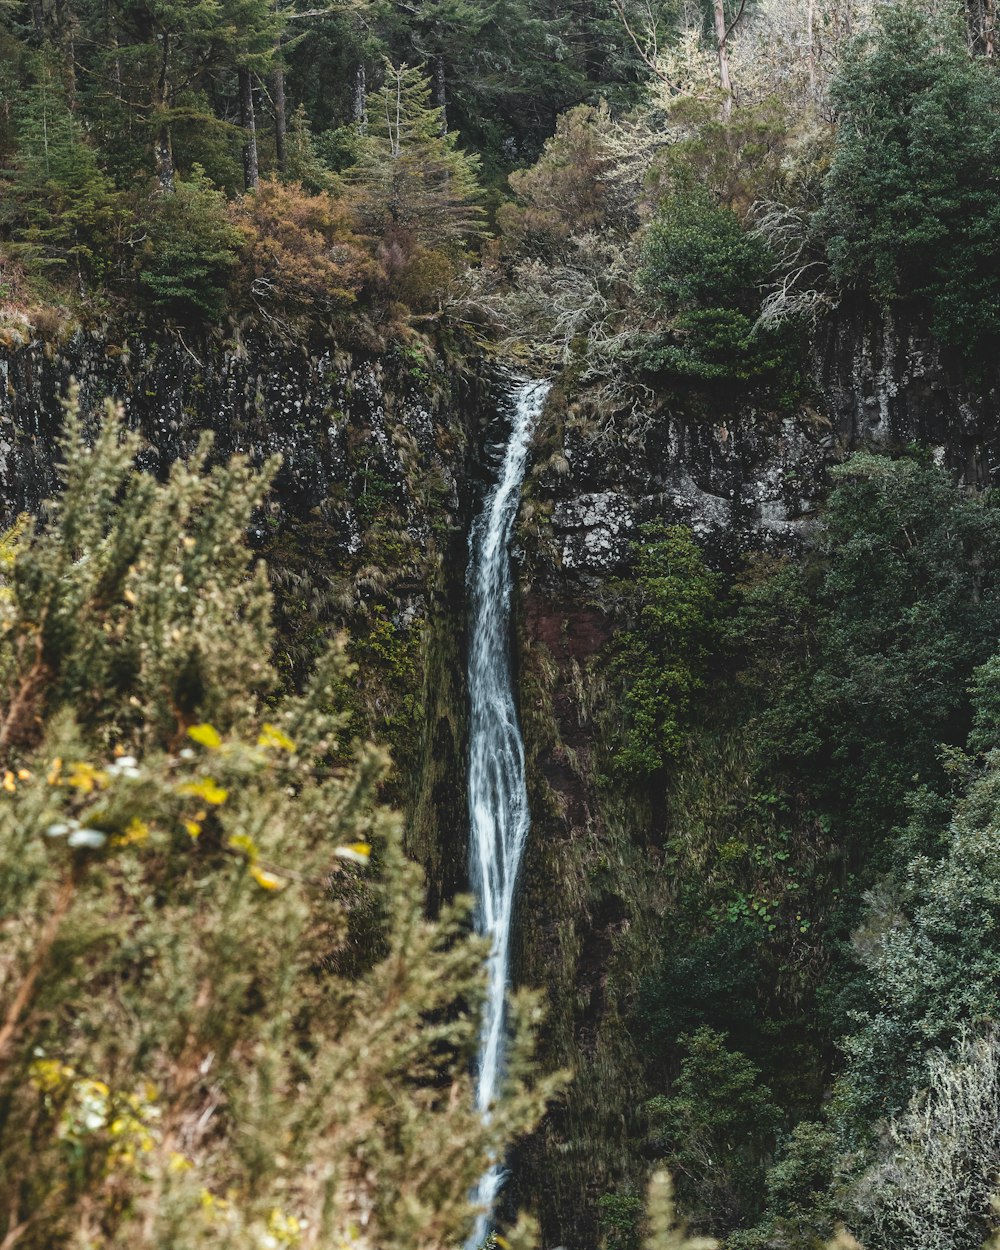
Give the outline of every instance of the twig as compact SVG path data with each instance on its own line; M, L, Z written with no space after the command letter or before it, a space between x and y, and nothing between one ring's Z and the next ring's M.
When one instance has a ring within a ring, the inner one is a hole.
M649 70L676 94L684 94L680 86L671 80L662 70L657 63L655 57L651 56L648 50L642 46L629 21L624 8L623 0L611 0L612 5L633 45L640 58Z
M35 986L56 939L59 929L73 898L75 883L72 874L63 884L57 896L54 907L47 920L40 936L35 956L6 1014L0 1033L0 1062L16 1032L21 1017L32 996Z

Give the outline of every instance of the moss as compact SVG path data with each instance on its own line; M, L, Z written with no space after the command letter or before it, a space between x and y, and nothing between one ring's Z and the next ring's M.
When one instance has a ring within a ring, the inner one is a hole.
M544 1190L532 1195L541 1208L544 1237L559 1237L573 1244L596 1244L599 1196L609 1190L640 1185L645 1168L638 1108L648 1094L639 1042L629 1029L641 972L656 955L656 916L662 903L663 884L657 863L634 832L648 825L648 813L599 785L601 725L601 683L594 661L571 656L563 640L549 645L530 640L522 628L522 711L533 827L526 856L517 963L518 979L546 988L549 1009L542 1062L572 1069L575 1079L560 1104L524 1150L525 1174L544 1178ZM550 606L565 619L580 605Z

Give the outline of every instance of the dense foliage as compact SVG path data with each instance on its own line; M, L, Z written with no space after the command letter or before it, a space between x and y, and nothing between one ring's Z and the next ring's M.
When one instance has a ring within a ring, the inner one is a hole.
M980 1245L989 1224L989 1160L995 1147L981 1125L991 1115L993 1086L969 1083L966 1053L994 1055L995 1038L984 1022L996 1018L994 818L997 602L1000 538L993 497L963 494L933 465L858 453L839 469L809 561L757 565L715 603L714 676L689 710L683 749L660 780L678 902L665 919L662 968L645 981L640 1015L654 1054L652 1069L669 1090L650 1104L656 1149L677 1169L686 1206L711 1231L747 1230L731 1241L737 1248L820 1244L840 1217L865 1235L866 1246ZM926 1162L929 1101L939 1100L935 1163ZM937 1168L952 1179L933 1189L928 1177ZM929 1228L948 1229L948 1240L928 1243ZM890 1145L875 1129L891 1121Z
M612 666L626 687L624 698L624 735L614 757L614 769L626 776L642 776L663 770L681 754L693 702L705 683L705 673L713 636L716 577L708 569L689 532L682 527L647 526L635 546L634 581L613 588L634 615L630 629L623 634Z
M746 232L734 211L716 203L703 190L682 191L666 198L646 234L641 255L640 284L671 328L666 341L651 343L644 356L648 367L708 381L759 382L794 366L794 340L785 333L758 327L761 292L775 261L761 237Z
M377 803L387 758L376 747L342 743L347 717L336 711L346 663L337 649L321 660L301 697L275 698L269 587L263 568L251 569L243 535L274 467L258 476L242 460L210 469L208 443L161 482L131 468L139 445L112 408L90 441L70 411L59 499L8 537L3 552L0 735L5 763L0 804L3 954L0 964L0 1233L20 1247L419 1245L454 1246L471 1225L470 1189L499 1144L538 1115L547 1090L522 1084L524 1050L513 1057L511 1095L486 1128L475 1111L468 1062L476 1038L483 949L469 934L461 902L427 920L420 872L401 855L398 817Z
M968 57L963 30L953 14L932 21L919 11L901 6L884 9L878 30L853 46L834 88L833 99L840 116L837 147L827 182L823 219L832 274L843 288L866 291L885 302L902 297L926 303L939 340L975 361L981 352L994 350L1000 328L996 313L1000 274L992 244L1000 219L1000 195L995 175L996 155L1000 147L1000 86L990 63Z
M733 414L782 439L792 416L825 423L807 361L830 345L830 311L879 327L888 362L901 324L946 388L984 372L1000 344L1000 117L993 6L761 0L756 5L524 0L370 0L319 10L287 0L15 0L0 7L0 339L9 348L91 319L138 317L166 332L219 329L238 344L248 322L293 339L324 333L395 351L416 382L428 381L425 328L453 329L561 376L567 429L664 457L681 418L726 460ZM3 1247L456 1245L469 1225L469 1189L489 1152L538 1119L550 1082L531 1088L516 1052L509 1100L485 1129L472 1113L469 1073L481 955L459 904L428 920L418 872L401 856L398 820L379 803L399 796L424 744L422 620L399 626L385 585L421 575L411 525L356 431L345 432L358 564L332 571L327 520L309 516L271 535L280 639L264 572L251 566L243 535L268 483L241 462L215 466L208 443L159 482L132 469L138 445L112 415L98 428L69 415L59 499L0 546L0 925L0 1243ZM642 1061L627 1075L638 1155L674 1170L681 1215L734 1250L818 1250L844 1221L874 1250L975 1250L990 1233L1000 1151L1000 862L996 850L1000 705L1000 529L994 495L960 491L919 447L842 462L805 552L712 561L685 527L652 521L631 548L627 574L592 595L613 637L590 669L574 668L588 745L558 743L560 769L593 752L595 792L658 880L658 913L641 917L650 960L607 989L632 871L609 855L584 866L605 920L572 935L594 984L564 1010L576 1019L599 997ZM615 1191L586 1193L607 1250L696 1246L674 1227L670 1182L657 1180L649 1213L634 1176ZM377 730L401 765L390 781L382 752L356 744ZM327 655L329 626L351 617L345 654ZM421 498L433 528L446 486L434 482ZM577 472L556 448L541 473Z
M22 312L55 303L68 317L128 304L182 323L264 313L317 316L360 298L377 325L432 307L455 272L462 245L481 232L480 156L490 182L536 154L560 112L584 99L610 93L621 103L636 97L641 60L617 17L587 0L556 11L534 0L484 4L447 0L412 6L374 0L331 10L265 0L198 0L192 3L116 0L112 5L27 3L6 6L0 19L0 176L5 295ZM303 307L301 282L293 279L286 306L280 283L270 279L262 310L260 260L274 238L279 256L290 229L297 234L294 252L318 271ZM265 240L232 238L225 229L226 204L268 230ZM291 204L271 196L263 214L253 204L264 182L296 184ZM324 228L300 231L302 217L338 222L333 244Z

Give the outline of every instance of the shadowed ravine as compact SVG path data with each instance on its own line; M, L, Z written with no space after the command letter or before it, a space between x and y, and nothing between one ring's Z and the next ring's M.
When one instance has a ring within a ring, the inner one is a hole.
M471 602L471 621L468 678L470 701L469 761L470 869L479 932L492 938L478 1059L477 1107L487 1117L502 1080L505 1049L505 995L508 981L510 940L517 875L530 824L525 776L524 753L511 674L509 642L512 582L509 555L510 536L517 510L532 429L549 389L549 383L533 381L519 386L512 395L512 425L497 478L471 528L468 579ZM476 1199L486 1212L478 1218L468 1246L473 1250L487 1237L494 1202L503 1180L503 1163L498 1159L477 1185Z

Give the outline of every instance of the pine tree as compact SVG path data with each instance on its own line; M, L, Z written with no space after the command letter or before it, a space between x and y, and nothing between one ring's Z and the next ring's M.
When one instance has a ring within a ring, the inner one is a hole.
M115 228L124 211L122 200L101 168L77 115L70 109L63 85L49 65L41 61L35 82L22 93L16 113L17 151L13 165L3 176L1 218L13 241L12 253L38 269L71 268L82 286L84 276L101 275L108 265Z
M189 179L177 182L171 195L154 197L147 207L145 225L146 240L139 262L139 279L142 290L154 307L180 319L205 316L218 318L224 310L228 280L236 266L239 235L229 218L224 197L212 185L198 165Z
M451 253L459 252L464 244L484 231L482 193L477 180L479 159L460 150L455 133L443 133L441 110L431 103L431 82L422 70L404 65L396 67L387 62L382 86L368 96L368 128L357 164L349 173L361 219L368 230L395 243L415 243Z

